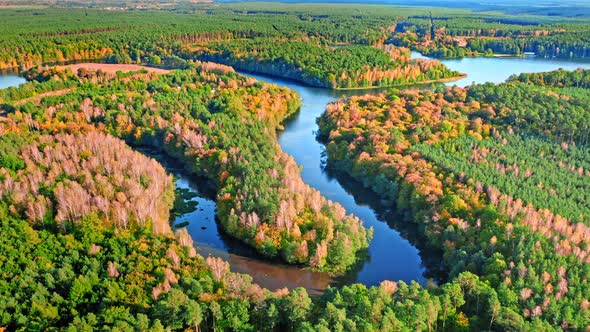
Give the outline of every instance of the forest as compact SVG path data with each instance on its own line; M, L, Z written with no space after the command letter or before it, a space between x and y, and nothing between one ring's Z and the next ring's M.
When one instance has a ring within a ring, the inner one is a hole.
M331 104L319 120L320 136L327 144L328 164L351 175L382 196L394 201L397 209L403 211L407 221L416 223L432 247L444 249L443 260L451 282L455 282L463 271L470 271L498 292L498 314L488 327L505 330L502 311L526 320L539 320L555 327L581 329L588 325L589 317L585 304L589 295L584 285L588 277L589 211L587 194L590 187L588 165L587 128L576 129L574 136L569 128L573 123L560 120L563 115L587 117L588 95L574 96L569 94L567 78L580 76L580 72L561 72L521 75L522 81L543 79L546 85L540 86L517 82L516 77L509 83L474 85L465 88L449 87L432 90L396 90L376 96L354 97ZM586 122L579 117L578 124Z
M585 287L575 287L586 278L583 264L586 230L555 214L553 225L542 220L548 214L521 203L488 184L470 184L469 174L447 177L443 184L431 176L449 166L427 163L435 158L415 156L421 146L412 147L399 162L408 172L400 184L380 173L370 185L381 195L398 195L397 204L408 207L408 215L422 221L426 212L436 214L437 224L423 226L431 244L445 248L445 263L452 267L450 281L438 287L386 281L376 288L357 285L328 290L323 297L312 299L301 289L272 293L252 284L248 277L228 272L229 265L218 259L200 257L193 249L187 233L180 230L175 241L168 230L154 233L152 223L142 223L131 207L147 208L151 203L141 195L141 189L160 183L160 195L165 195L170 182L161 167L144 167L154 162L130 150L124 142L106 135L119 136L132 146L148 145L160 148L182 160L195 172L206 172L204 168L225 167L217 171L220 200L235 210L246 204L246 186L240 199L231 199L238 192L223 184L222 177L244 177L246 173L228 173L231 167L247 173L247 167L229 153L225 166L217 166L216 154L226 151L214 148L229 138L217 137L215 127L231 128L232 113L247 117L251 109L205 108L177 107L183 112L167 112L159 106L174 100L182 106L183 95L207 99L214 81L219 92L245 99L260 95L262 85L237 76L227 67L200 62L200 72L193 69L162 75L139 71L106 78L106 74L61 72L39 73L50 80L1 91L4 103L14 105L2 126L11 149L2 152L5 191L3 202L4 261L2 270L19 276L4 279L1 324L11 329L41 329L53 325L71 329L158 330L190 328L248 330L418 330L513 329L523 328L548 330L553 326L584 326L588 319ZM501 133L475 115L481 108L472 101L466 109L466 92L456 88L435 92L409 90L371 100L362 99L349 101L363 106L346 115L349 123L371 118L376 130L393 134L385 146L375 141L370 149L404 149L404 144L416 139L458 145L457 139L485 138L503 148ZM350 230L329 217L339 212L338 206L328 202L315 213L312 200L309 211L291 221L279 210L275 225L269 223L258 228L265 237L282 227L294 227L292 233L282 233L287 241L314 243L326 227L335 227L339 233L326 250L321 240L315 249L306 243L312 265L322 259L318 252L327 252L327 264L337 262L339 254L350 259L349 244L362 228ZM58 96L48 96L18 104L14 98L20 89L43 91L56 80L78 81L82 89ZM422 112L419 121L432 121L429 135L409 131L404 139L404 122L413 119L389 107L389 117L375 116L386 104L389 97L400 112ZM230 213L223 226L238 234L257 218L245 211ZM262 111L271 108L268 103L285 101L287 91L267 86L272 91L259 111L259 121L278 124ZM550 150L556 157L567 152L575 166L584 167L586 154L557 145ZM116 197L115 205L97 209L77 204L82 196L95 203L110 193ZM379 160L371 161L363 150L355 172L380 172ZM445 104L446 118L441 121L424 116L436 109L430 100ZM280 249L285 258L301 259L303 250L288 243ZM47 154L74 159L68 164L45 167ZM18 199L22 190L37 190L39 195L26 204ZM60 198L65 185L77 188L77 196ZM110 212L117 204L135 200L135 205L121 205L126 215ZM137 182L121 183L104 175L110 172ZM42 179L37 188L16 185L13 178L26 179L29 186ZM10 255L17 255L29 269L22 272ZM400 98L425 102L408 102L416 109L403 110ZM354 139L356 135L332 132L334 138ZM17 286L24 277L37 281L24 288ZM336 116L338 107L354 107L342 104L331 107L327 115ZM316 218L311 229L299 219ZM520 218L536 232L512 221ZM564 172L579 174L578 168L562 168ZM433 204L431 211L422 211L425 201ZM59 211L70 213L64 225ZM328 148L330 159L334 158L334 142ZM248 149L246 141L232 149ZM549 143L537 138L538 149ZM90 312L96 305L102 309L98 315ZM414 194L429 191L423 200ZM523 258L532 254L536 265ZM557 240L547 234L566 234ZM359 151L367 148L356 141ZM345 235L347 245L338 244ZM135 167L125 167L125 162L132 162Z
M50 225L65 230L85 216L92 213L98 213L111 222L113 227L126 229L135 224L142 228L149 228L155 233L170 233L169 214L173 187L170 178L161 165L132 150L121 141L107 135L93 132L83 135L61 134L28 138L33 142L26 142L27 137L11 133L7 133L1 137L2 182L0 186L3 201L11 207L11 211L25 217L32 224ZM35 121L29 118L25 121Z
M574 71L558 70L550 72L532 73L525 73L513 76L509 79L510 81L526 83L540 87L559 88L582 88L576 91L582 94L585 90L590 88L590 70L579 69ZM574 90L569 90L571 94Z
M231 292L248 293L250 288L261 298L272 297L245 276L229 274L229 265L219 259L197 257L188 232L180 231L177 242L173 240L168 218L173 196L171 178L157 162L134 151L130 147L148 146L161 150L182 162L189 171L212 178L217 186L218 216L226 232L252 245L265 255L338 273L345 270L356 261L356 253L366 247L371 235L358 218L348 215L341 206L325 199L318 192L303 183L293 159L281 152L274 134L284 117L297 110L299 100L291 91L238 76L231 67L209 63L190 64L192 69L175 71L165 75L145 71L111 74L102 71L41 69L34 76L44 79L1 91L4 111L1 159L3 219L7 221L4 251L19 255L18 246L34 248L19 237L28 234L37 236L25 240L44 244L37 250L19 258L24 262L15 264L9 256L2 263L2 271L18 274L20 264L31 265L39 254L45 257L40 266L21 276L41 280L32 286L32 313L19 299L29 297L17 278L4 278L0 325L15 329L42 329L53 326L88 329L99 323L114 329L161 328L198 327L202 319L200 305L225 298L225 277L231 278ZM245 301L235 309L246 316L231 322L210 322L203 325L239 329L238 321L249 326L248 309L254 302ZM91 313L104 295L108 297L103 317ZM196 289L190 300L186 294L187 288L175 286L186 272L185 286ZM43 93L57 86L68 87L64 93ZM163 308L157 309L153 302L161 295ZM170 316L168 310L178 310L183 319ZM50 251L51 246L64 247L62 252ZM292 293L306 301L310 301L306 294ZM145 267L135 271L135 263ZM23 227L24 234L14 230ZM181 263L183 252L187 263ZM228 297L242 298L237 293ZM128 276L111 282L123 274ZM222 311L235 310L224 306Z
M455 284L428 291L417 284L388 281L370 289L361 285L329 290L323 297L311 299L303 289L270 292L251 283L250 277L230 273L228 263L216 258L202 258L194 249L189 235L181 229L173 239L169 229L155 232L156 226L142 220L134 211L147 209L152 203L141 191L159 184L160 190L153 193L169 197L170 179L160 166L148 167L155 161L130 150L124 142L106 135L121 137L131 146L151 146L160 148L183 161L190 170L218 178L220 209L220 218L230 233L252 232L265 250L281 250L285 259L308 260L310 265L336 267L354 262L354 249L366 245L367 235L357 219L344 216L341 207L324 199L300 181L292 161L278 162L273 167L282 167L280 172L257 172L257 189L279 190L279 198L293 196L294 202L280 203L275 220L249 212L247 183L248 169L256 171L255 165L246 165L234 151L252 148L249 138L220 150L220 144L233 144L231 131L244 125L240 132L263 135L272 143L262 127L279 123L288 91L237 76L229 67L199 62L196 68L163 75L146 72L119 73L115 76L97 72L42 71L34 76L47 79L2 91L3 108L10 110L2 125L7 148L2 154L5 194L2 204L3 272L0 324L10 330L41 330L50 327L62 327L68 330L179 330L186 329L271 330L432 329L437 323L454 330L468 328L469 322L461 308L478 300L482 291L494 301L494 290L467 273ZM241 98L242 110L225 106L224 98L211 98L213 84L216 94ZM68 81L68 93L55 95L43 94L56 81ZM272 186L272 177L281 176L288 186L265 189L265 175ZM171 112L161 106L176 102L177 111ZM276 146L268 151L251 152L255 160L257 153L276 153ZM274 236L282 236L279 249L274 247ZM402 309L415 300L420 312L413 307ZM38 197L27 196L27 191L38 191ZM245 122L232 120L236 115L249 120ZM70 193L63 192L65 186L76 188ZM144 217L155 223L158 215ZM89 206L78 203L87 199L93 203ZM287 191L299 187L303 194ZM40 95L36 99L17 97ZM64 157L69 163L57 164ZM108 197L116 197L110 206ZM171 200L161 200L170 207Z
M459 78L461 74L449 70L435 61L411 60L403 46L436 57L453 57L501 54L521 55L528 52L545 57L588 58L588 24L581 19L541 16L517 17L503 14L473 13L464 10L448 9L339 5L329 6L314 4L307 6L270 4L262 7L257 4L240 3L220 6L185 7L156 11L109 11L94 9L8 9L0 11L0 18L7 23L0 39L0 69L17 68L25 70L44 63L80 60L99 60L112 63L139 63L178 68L178 57L187 60L213 60L233 65L243 70L277 74L315 86L338 88L356 88L400 85Z
M288 78L303 82L312 86L327 87L335 89L385 87L450 80L462 77L460 73L451 71L439 62L425 59L410 60L410 49L387 46L378 47L360 46L333 47L317 45L312 41L304 41L298 42L262 39L238 40L237 41L210 43L198 52L201 59L230 65L238 69Z
M147 146L158 149L179 160L192 172L212 179L217 186L218 216L226 232L252 245L265 255L272 257L279 255L288 262L305 264L320 269L342 272L355 262L355 253L367 246L371 234L356 217L348 216L340 205L327 200L301 180L298 168L292 159L281 151L276 142L275 132L284 118L299 108L299 100L294 93L286 89L260 83L236 74L231 67L209 63L196 63L192 70L176 71L166 75L144 72L115 75L104 73L52 69L39 75L49 78L46 82L26 84L22 87L4 90L5 99L13 110L6 124L16 127L27 125L29 129L50 130L84 127L90 124L126 141L133 146ZM75 82L63 95L35 100L13 100L20 90L45 91L44 85L54 85L53 80ZM113 189L99 189L125 194L126 190L116 183ZM90 171L94 169L84 163L78 167ZM64 175L78 176L77 170L73 169ZM74 202L72 209L82 209L84 205ZM86 210L70 212L76 215L84 215ZM39 184L29 190L36 193ZM141 199L150 199L144 194ZM154 204L153 199L145 204Z
M590 31L587 20L581 19L569 19L550 17L517 17L506 15L481 14L473 15L457 15L453 14L440 16L431 14L412 16L397 24L391 40L394 45L409 47L426 55L439 58L452 58L472 56L514 55L519 56L529 54L547 58L590 58Z
M223 9L211 10L211 15L193 15L171 12L147 13L122 12L105 18L105 11L91 10L79 11L70 17L65 17L63 10L57 9L41 14L33 10L13 12L21 20L30 15L41 16L42 23L36 22L32 38L23 38L23 33L32 33L30 29L14 22L15 31L9 31L0 43L2 49L6 51L0 58L0 69L20 67L24 69L45 63L87 59L100 60L110 63L144 63L158 66L179 68L177 58L212 61L233 65L238 69L283 76L315 86L337 88L359 88L400 85L460 78L460 73L451 71L436 61L424 60L411 60L409 50L383 44L393 28L392 23L385 17L376 17L377 26L369 27L370 21L352 16L340 15L328 16L317 20L313 17L305 18L295 12L282 16L279 29L274 15L237 14L238 10ZM64 24L56 31L51 22L64 19ZM171 26L165 23L171 20L178 22ZM13 21L16 17L6 17L7 21ZM235 14L243 18L234 19ZM160 22L155 25L146 22Z
M450 80L461 76L437 61L411 59L410 49L441 57L533 52L547 57L587 57L588 23L576 18L521 16L439 8L306 4L239 4L163 6L159 9L104 10L93 8L0 8L0 69L21 73L29 82L0 92L0 331L484 331L538 331L583 330L590 325L590 290L586 286L590 273L590 154L588 150L590 99L588 70L516 75L501 84L401 89L399 85ZM291 90L243 76L237 70L287 77L312 86L336 89L391 87L380 94L350 97L330 104L318 121L318 138L326 144L327 168L348 173L400 213L401 222L413 225L427 246L439 253L444 278L423 284L384 280L377 286L354 284L329 288L320 296L310 296L304 288L271 291L253 283L251 276L231 272L229 263L219 258L202 256L186 229L176 229L169 221L177 211L173 178L160 163L140 152L148 148L177 161L189 174L206 178L214 185L217 220L224 233L270 260L339 276L355 268L368 249L374 230L303 181L300 167L278 144L277 135L301 106L301 97ZM67 64L82 61L100 63L97 69Z
M310 298L304 289L269 291L251 283L249 276L230 273L228 263L212 258L205 259L195 253L187 233L179 233L176 239L135 228L116 232L104 225L95 213L85 216L66 234L45 229L35 229L26 220L12 216L3 203L0 233L3 239L1 244L3 277L0 283L0 323L5 329L29 331L56 328L68 331L169 331L196 330L279 331L422 330L439 326L444 330L466 330L469 322L460 309L480 301L497 301L494 290L471 274L465 272L456 282L430 292L415 284L384 282L381 286L369 288L359 284L341 289L330 289L323 298ZM517 327L523 322L515 315L511 324Z

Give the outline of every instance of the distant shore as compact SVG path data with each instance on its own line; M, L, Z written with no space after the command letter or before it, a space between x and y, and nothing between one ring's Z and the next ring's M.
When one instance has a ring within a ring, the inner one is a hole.
M460 75L451 77L438 79L434 80L419 81L411 83L379 86L356 87L344 88L340 87L330 88L327 89L340 90L355 90L372 89L387 88L391 88L405 86L416 85L436 83L444 83L457 81L465 78L469 75L462 73Z

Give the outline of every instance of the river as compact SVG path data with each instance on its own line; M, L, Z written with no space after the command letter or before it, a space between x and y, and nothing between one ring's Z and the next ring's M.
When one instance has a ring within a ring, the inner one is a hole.
M263 81L289 87L300 95L303 104L299 113L285 124L285 129L279 135L279 143L284 151L291 155L303 169L301 174L304 181L321 192L325 197L341 204L350 212L361 218L367 227L373 227L375 231L368 252L368 257L345 276L334 279L327 275L261 260L247 248L235 245L235 241L224 237L221 233L214 234L208 227L205 231L189 224L189 230L196 242L207 252L229 259L234 271L252 274L255 281L268 288L301 286L306 288L312 293L317 293L330 284L340 285L358 282L368 285L375 285L386 279L393 280L416 281L423 284L431 277L437 277L438 254L426 252L412 230L392 211L383 206L376 195L345 175L335 173L324 167L323 155L324 146L314 138L317 128L316 119L324 112L326 104L345 96L380 92L375 90L361 91L336 91L305 86L296 82L267 76L243 73ZM465 79L446 84L464 86L472 83L501 82L513 74L563 69L590 68L590 62L531 58L482 58L448 59L441 61L452 69L469 74ZM181 221L204 220L200 215L183 217ZM187 180L181 178L176 185L183 186ZM413 53L413 57L423 57L417 53Z
M266 76L246 74L259 80L286 86L298 92L302 99L302 107L299 113L285 124L285 129L279 135L279 143L284 151L293 156L298 164L303 167L302 176L304 181L321 192L325 197L341 204L350 212L361 218L367 227L373 227L375 231L366 258L344 277L333 278L329 275L282 264L277 261L268 261L258 255L250 248L223 234L215 220L215 205L214 194L203 181L188 175L171 162L163 160L167 167L177 178L176 187L187 189L196 194L191 200L198 203L196 210L176 218L175 225L185 225L192 236L201 254L218 256L230 262L232 271L249 274L259 284L270 289L304 287L312 294L318 294L329 285L340 285L358 282L371 286L378 284L383 280L403 280L407 282L416 281L424 285L428 278L436 276L438 254L427 252L421 246L422 241L415 234L392 210L385 207L376 195L348 177L325 168L323 155L325 147L316 140L315 133L317 129L316 118L322 114L327 103L355 94L376 93L380 91L335 91L304 86L298 83ZM574 69L579 67L590 68L590 62L529 58L466 58L441 61L452 69L468 74L467 78L447 84L464 86L474 82L501 82L513 74L554 70L559 68ZM17 85L25 81L13 75L0 76L0 88ZM423 57L417 53L413 53L413 57Z

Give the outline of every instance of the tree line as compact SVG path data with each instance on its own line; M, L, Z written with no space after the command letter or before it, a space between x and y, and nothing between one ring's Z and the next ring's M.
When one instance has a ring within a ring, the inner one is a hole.
M538 17L530 18L515 18L507 15L495 14L474 15L470 14L456 15L412 16L398 24L389 41L396 45L410 47L421 52L425 55L442 58L452 58L470 56L501 54L521 55L529 53L542 57L573 58L586 58L590 56L590 37L587 23L582 20L559 18Z

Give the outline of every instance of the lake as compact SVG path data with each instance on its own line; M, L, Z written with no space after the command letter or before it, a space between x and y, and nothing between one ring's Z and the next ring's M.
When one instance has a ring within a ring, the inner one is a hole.
M574 70L578 68L590 69L590 59L578 60L572 60L552 58L540 58L531 56L529 57L484 57L453 59L449 59L441 60L441 62L451 69L468 74L466 78L453 82L446 83L450 85L466 86L474 83L484 83L486 82L499 83L503 82L513 74L515 74L552 71L560 68L568 70ZM428 58L417 52L412 52L412 58Z
M4 74L0 73L0 89L2 89L10 87L15 87L21 84L26 82L26 79L23 78L13 74Z

